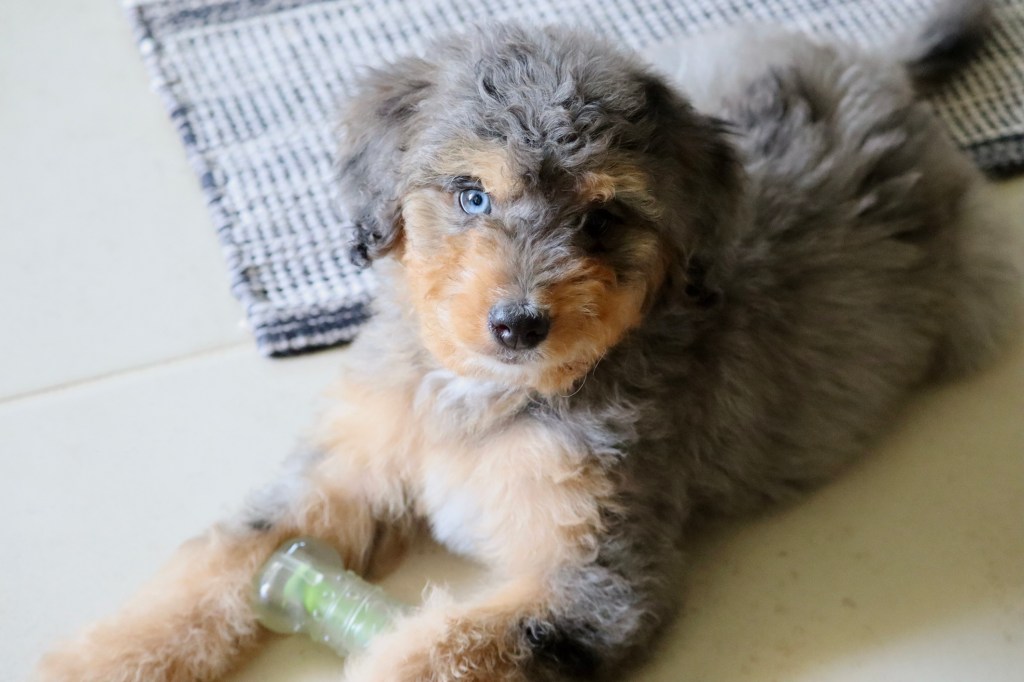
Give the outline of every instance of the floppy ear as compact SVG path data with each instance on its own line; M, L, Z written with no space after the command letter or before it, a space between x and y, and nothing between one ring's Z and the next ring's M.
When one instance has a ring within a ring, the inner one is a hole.
M657 75L645 73L640 76L645 104L643 111L650 128L650 147L671 172L666 174L673 186L665 190L671 198L671 216L665 227L679 258L671 286L700 301L702 305L717 298L718 283L731 268L736 226L742 204L744 175L737 151L731 141L728 125L723 121L698 113L685 98Z
M400 200L403 192L402 158L416 133L419 121L418 110L432 88L434 66L422 59L409 58L384 68L370 72L344 113L341 126L340 173L343 200L355 223L355 232L351 253L352 261L359 266L366 266L373 259L385 254L401 241Z

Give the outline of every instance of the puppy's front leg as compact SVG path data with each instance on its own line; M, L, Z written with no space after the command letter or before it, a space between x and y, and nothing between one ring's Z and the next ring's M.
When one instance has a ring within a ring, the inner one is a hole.
M427 460L433 486L446 481L454 493L422 496L435 529L444 528L443 537L469 548L498 575L496 587L478 597L460 603L435 593L419 611L397 622L394 632L376 638L365 654L350 661L346 679L355 682L510 682L596 678L610 673L649 636L675 606L669 577L682 561L674 540L679 536L680 518L665 505L649 507L641 500L631 509L623 506L624 494L614 484L625 479L578 451L577 445L543 423L523 419L465 450L450 448Z
M395 631L378 637L364 655L351 661L346 671L346 682L526 682L609 679L645 643L677 604L664 579L654 579L647 566L632 576L596 563L561 570L557 575L538 579L518 578L505 583L490 593L466 603L456 603L442 594L432 595L418 613L400 622Z
M464 604L454 603L443 591L435 591L417 613L400 621L394 631L376 638L367 652L348 663L345 682L518 682L526 680L531 653L523 624L543 608L543 586L537 581L519 579L501 585L486 595Z
M347 479L338 479L339 464L320 458L305 457L288 476L259 494L238 518L212 527L207 533L185 544L158 577L117 614L86 631L82 636L44 658L35 674L44 682L199 682L217 679L237 665L241 657L263 637L249 606L250 585L259 566L284 539L298 535L312 535L329 540L339 548L348 567L364 572L379 549L409 528L386 489L376 488L354 470Z

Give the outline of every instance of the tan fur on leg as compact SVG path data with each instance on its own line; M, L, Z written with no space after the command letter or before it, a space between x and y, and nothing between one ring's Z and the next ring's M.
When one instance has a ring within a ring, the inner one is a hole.
M518 580L503 585L486 596L466 604L455 604L444 591L435 591L418 613L401 622L395 631L379 637L365 655L348 663L345 680L352 682L525 682L525 665L530 653L523 645L519 626L523 619L539 610L543 593L539 581Z
M200 682L216 680L232 669L264 637L249 607L250 586L257 569L284 539L298 535L313 535L326 538L337 544L349 568L363 571L372 559L375 546L386 545L393 556L401 545L397 529L381 530L366 501L334 496L321 488L268 531L237 530L221 525L183 546L167 568L119 613L91 628L79 638L43 659L35 675L41 682Z
M281 538L278 533L253 535L240 541L215 528L205 536L187 543L164 572L117 615L96 625L66 647L45 657L37 673L38 679L50 682L179 682L213 679L227 672L242 653L253 647L262 636L247 605L248 589L255 571Z

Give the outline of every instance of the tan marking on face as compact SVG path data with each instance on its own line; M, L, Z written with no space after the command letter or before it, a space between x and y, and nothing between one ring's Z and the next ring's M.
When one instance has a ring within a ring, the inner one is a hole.
M622 282L611 266L596 258L583 259L572 276L541 293L538 300L549 309L553 322L546 344L545 354L550 359L538 385L546 392L566 392L631 329L640 323L653 295L661 285L665 271L664 261L657 258L656 238L651 238L648 278Z
M502 295L511 275L505 268L507 260L499 247L496 232L485 229L472 229L455 233L446 228L452 213L450 194L433 190L419 190L406 197L404 212L409 247L402 258L406 278L420 324L422 341L441 363L459 373L470 373L466 361L467 352L489 353L493 343L487 325L489 310Z
M499 202L509 201L521 191L518 169L514 165L508 151L496 142L479 140L462 144L443 153L444 161L442 167L437 170L442 174L452 176L467 176L479 179L485 191L491 195L493 199Z
M637 208L651 218L657 217L657 207L649 189L649 178L645 172L631 164L621 163L612 165L601 171L593 171L582 174L577 182L577 191L584 201L602 204L618 199Z
M514 259L499 230L481 226L455 232L446 223L453 219L452 195L438 190L417 190L406 197L403 213L409 247L401 257L424 345L446 367L459 374L493 379L529 387L545 393L565 393L630 329L637 325L664 277L666 266L658 238L639 230L628 246L628 257L646 277L622 281L608 263L596 257L579 258L560 281L531 294L537 304L548 309L553 323L548 338L538 348L539 358L520 365L500 365L494 353L499 350L487 326L488 313L498 301L518 293L511 285L518 274L511 269Z

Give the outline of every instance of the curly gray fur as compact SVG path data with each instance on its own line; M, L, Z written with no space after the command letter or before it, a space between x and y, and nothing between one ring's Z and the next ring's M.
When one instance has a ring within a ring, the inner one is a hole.
M536 677L544 679L606 673L644 643L676 607L665 579L683 563L683 530L694 514L742 512L793 495L835 474L879 434L913 388L934 375L953 375L984 363L1011 328L1018 273L1002 254L998 228L977 211L972 199L983 181L915 93L907 71L895 61L797 37L764 36L736 52L757 55L721 77L685 80L679 86L701 111L634 57L595 37L564 31L502 26L435 46L426 59L409 59L374 74L349 114L342 168L346 197L360 222L355 251L362 261L384 255L400 240L402 195L431 175L441 150L454 139L500 140L531 173L524 179L541 197L522 209L521 224L558 224L559 192L567 176L623 158L639 161L655 180L650 190L659 208L656 224L671 259L668 279L642 324L611 350L570 397L534 396L516 407L516 419L542 420L577 440L618 481L620 505L607 513L604 541L590 565L573 567L557 579L563 599L546 618L523 623L523 642L536 653ZM982 2L943 15L904 56L915 79L926 80L947 68L952 48L980 34ZM530 258L553 257L549 251L570 248L566 233L533 234ZM402 324L395 315L382 315L379 325L396 325ZM629 276L628 254L616 266Z

